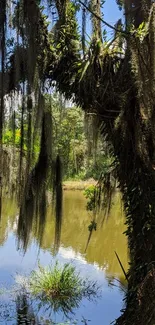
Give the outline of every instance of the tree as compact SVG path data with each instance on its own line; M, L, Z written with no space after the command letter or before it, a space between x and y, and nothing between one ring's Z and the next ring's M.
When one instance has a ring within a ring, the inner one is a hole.
M53 93L55 94L46 96L46 105L50 105L53 123L53 136L52 143L54 155L59 154L62 160L63 168L63 175L66 179L70 177L74 177L75 173L77 175L80 171L81 166L83 166L84 162L84 157L86 149L85 150L86 145L86 141L84 133L84 114L80 108L74 106L69 103L65 103L62 97L58 93Z
M34 198L34 192L37 193L38 185L42 188L42 195L45 195L45 178L47 182L51 166L54 168L45 130L50 130L50 121L45 110L43 95L46 91L47 82L54 85L67 99L71 99L85 111L96 115L96 127L101 129L103 135L112 146L113 153L115 157L116 174L123 197L127 218L127 232L130 254L130 269L128 275L129 284L127 298L127 307L123 317L116 323L121 324L153 324L155 319L153 301L155 267L154 257L155 253L155 174L154 161L155 157L154 106L155 68L154 35L155 6L151 0L126 0L118 1L119 6L123 8L125 15L125 28L120 21L113 27L104 21L101 14L101 3L97 0L91 0L88 6L80 0L76 2L68 0L49 0L49 4L56 8L58 17L55 26L49 34L45 16L38 0L20 0L15 7L13 15L15 28L18 41L14 44L12 54L9 58L9 64L6 66L6 31L7 21L6 0L2 0L0 10L1 60L1 70L0 143L2 152L2 144L4 105L4 95L14 89L21 88L23 96L23 112L21 120L21 139L23 138L23 115L26 109L29 120L28 134L29 144L27 175L30 169L31 138L32 126L31 115L34 111L32 97L34 92L38 107L42 106L40 123L41 133L40 155L37 163L26 182L25 195L29 194ZM87 8L92 18L92 36L88 49L86 45L85 24L86 17L83 13L82 43L78 28L78 22L76 18L76 13L80 8L84 12ZM103 41L101 23L106 24L115 31L113 41ZM22 220L27 234L32 223L25 218L25 214ZM145 304L145 297L149 296L147 292L151 293L151 303ZM59 185L60 185L59 170L55 168ZM36 109L34 116L38 117L40 110ZM23 141L21 140L21 158L22 156ZM152 278L152 285L150 292L149 284ZM61 187L55 184L57 190Z
M98 179L102 171L104 174L109 168L112 162L112 158L108 152L106 142L101 141L100 130L96 128L96 116L89 115L85 115L81 108L73 105L73 103L66 103L62 97L59 93L54 93L50 95L46 95L45 106L51 110L51 114L53 122L52 140L53 154L54 157L58 152L62 160L63 168L63 178L66 180L70 178L87 179L91 177L97 179Z
M56 80L58 89L69 98L74 95L75 100L86 111L95 112L99 119L99 123L102 127L102 132L112 144L116 162L117 177L123 196L127 217L127 231L130 253L130 269L128 274L129 288L127 298L127 309L125 315L118 323L133 324L154 323L154 314L151 303L147 311L145 302L146 293L149 289L149 282L154 273L154 245L155 238L154 234L155 222L155 199L154 195L155 185L154 158L154 45L154 5L149 1L123 1L122 4L125 11L126 21L125 29L115 27L115 37L113 43L103 44L100 35L100 26L97 22L101 21L100 2L95 2L95 7L88 8L93 18L93 37L89 48L84 57L80 57L79 40L76 27L75 10L74 4L68 1L64 3L65 11L59 13L59 21L57 28L59 39L57 43L52 44L61 44L63 35L65 47L59 49L59 58L58 65L53 70L53 76ZM62 35L62 28L64 24L66 29ZM121 53L119 47L122 43Z

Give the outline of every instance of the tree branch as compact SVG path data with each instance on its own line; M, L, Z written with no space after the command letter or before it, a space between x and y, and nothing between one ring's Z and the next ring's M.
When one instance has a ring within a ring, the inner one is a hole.
M130 32L124 31L120 31L122 30L118 29L110 24L104 20L94 12L89 8L91 7L89 7L84 3L80 0L78 0L81 5L86 9L93 15L98 19L104 24L108 27L116 32L122 33L122 34L126 35L130 35Z

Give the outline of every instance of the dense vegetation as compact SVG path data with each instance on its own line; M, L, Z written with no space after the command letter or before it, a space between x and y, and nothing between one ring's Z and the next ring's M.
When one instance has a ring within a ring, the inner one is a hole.
M125 23L119 20L114 27L106 23L101 13L104 3L97 0L84 1L56 0L48 0L48 6L52 9L54 25L51 29L47 21L47 3L43 8L40 0L25 0L13 1L1 0L0 5L1 68L0 79L0 95L1 99L0 114L0 196L2 200L3 177L6 173L5 167L10 162L3 149L3 137L5 125L6 101L6 94L12 100L11 113L14 118L15 106L19 104L15 98L17 94L22 107L21 111L20 130L21 134L20 143L19 178L18 183L18 196L21 202L18 233L24 247L26 247L34 215L37 224L36 228L40 235L43 233L43 226L45 222L46 208L45 200L47 188L52 187L55 199L56 221L56 239L57 245L61 228L61 204L62 200L61 171L61 160L59 152L55 153L52 144L52 135L53 123L51 115L45 104L46 95L50 88L58 90L68 100L72 100L86 112L96 116L96 129L100 129L103 136L108 142L110 150L115 158L115 174L122 192L126 214L127 232L130 254L130 269L128 273L128 282L127 307L123 317L118 320L117 324L154 324L155 318L154 312L155 266L154 256L155 250L155 174L154 161L155 157L154 108L155 72L155 54L154 49L155 31L154 27L155 13L155 4L150 0L116 0L125 15ZM90 13L92 25L92 33L89 43L86 34L86 10ZM105 38L105 32L102 28L102 23L114 30L114 37L110 42ZM33 147L37 136L40 140L39 152L37 162L33 161ZM79 32L77 14L78 10L82 15L82 33ZM24 159L24 135L27 140L26 165L23 169ZM26 132L24 128L25 115L28 121ZM13 126L14 133L16 127L13 119Z
M53 123L52 130L52 141L53 153L55 157L58 152L62 160L63 176L64 180L74 179L75 180L93 178L97 180L100 176L101 172L105 173L108 171L113 160L109 153L108 147L107 143L102 141L100 131L95 129L95 120L91 115L85 116L80 107L77 107L70 102L65 102L64 98L55 92L50 95L46 95L46 100L45 102L46 108L50 110ZM8 152L12 148L18 152L20 148L21 136L20 126L21 114L21 107L18 108L13 117L9 116L5 122L5 127L3 135L3 143L4 147ZM38 157L40 145L39 137L35 139L32 152L33 164L35 163ZM26 155L28 151L28 144L27 137L25 136L23 140L23 149ZM24 133L26 135L28 127L28 122L25 117L24 124ZM14 133L12 127L12 118L16 127ZM16 154L16 166L18 163L18 154ZM16 174L16 168L14 172ZM18 178L18 175L14 176Z

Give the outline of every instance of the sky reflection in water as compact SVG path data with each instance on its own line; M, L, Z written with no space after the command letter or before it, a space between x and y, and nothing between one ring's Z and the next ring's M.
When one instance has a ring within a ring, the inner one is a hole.
M122 306L123 290L125 283L124 278L114 252L116 250L122 262L123 266L127 269L127 248L125 236L122 234L125 229L124 224L124 217L122 215L118 197L116 197L115 203L112 208L111 214L109 218L102 228L98 227L97 231L93 235L86 254L84 254L86 244L88 236L88 228L91 218L90 214L85 209L86 202L82 192L73 192L67 191L64 196L63 221L61 241L61 246L56 257L52 255L53 242L54 236L54 219L51 215L51 210L48 211L44 237L39 252L38 249L37 239L32 235L31 242L25 255L21 252L17 250L16 227L17 213L15 205L11 202L7 202L7 209L4 204L4 208L0 231L0 256L1 260L0 267L0 287L8 288L15 283L15 278L17 274L28 276L32 270L38 266L38 259L42 265L47 265L59 259L60 263L72 262L76 267L82 277L88 277L93 280L96 280L102 291L102 296L96 303L83 300L78 310L76 310L73 318L79 320L78 325L83 324L81 323L82 317L91 321L87 324L94 325L107 325L120 315L120 310ZM11 297L6 294L0 297L0 303L9 302L12 304ZM62 320L62 315L52 315L52 321L59 322ZM17 324L16 320L6 321L6 324ZM15 304L10 313L14 314L15 308ZM108 286L111 280L115 286ZM116 280L112 280L117 277L121 284Z

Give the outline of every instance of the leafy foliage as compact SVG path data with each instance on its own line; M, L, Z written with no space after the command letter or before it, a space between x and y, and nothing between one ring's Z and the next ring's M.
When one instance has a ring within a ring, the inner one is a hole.
M95 135L96 130L94 120L89 118L87 121L84 114L81 110L81 108L75 106L71 103L67 103L64 99L60 94L55 93L50 96L46 94L46 106L50 107L53 121L53 132L52 139L53 155L59 154L61 158L63 167L63 179L86 179L91 178L98 179L102 171L104 174L108 169L112 161L112 158L108 152L106 141L103 145L101 137L100 132L97 129L97 134Z
M84 194L86 198L87 200L88 198L87 206L87 210L92 211L95 209L95 195L96 187L94 185L90 185L89 187L85 189Z

